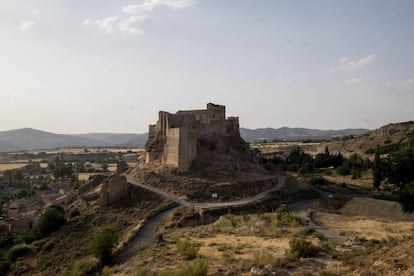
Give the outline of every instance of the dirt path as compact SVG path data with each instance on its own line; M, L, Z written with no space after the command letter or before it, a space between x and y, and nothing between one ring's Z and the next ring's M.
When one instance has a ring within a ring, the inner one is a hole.
M248 204L262 199L269 194L269 193L282 188L285 184L285 177L279 177L278 184L274 187L270 189L251 197L235 201L219 202L193 202L182 200L174 196L154 187L145 185L139 183L135 180L133 175L125 175L127 179L128 183L135 185L158 194L182 206L191 206L199 208L218 208L223 207L238 206Z
M158 234L158 226L162 223L166 216L173 212L177 207L172 208L164 211L158 214L154 217L148 220L141 229L133 240L130 241L120 254L115 257L114 262L117 264L121 264L127 262L131 258L136 255L138 250L139 246L150 243L155 242L157 238Z
M115 257L114 262L120 264L127 262L130 259L137 254L137 251L140 245L151 243L156 241L158 233L158 228L168 214L172 213L177 207L176 207L163 211L147 221L134 239L129 242L119 255ZM135 185L160 195L163 197L176 203L180 206L191 206L199 208L214 208L234 206L243 205L257 201L263 198L271 192L283 187L285 182L285 177L280 177L277 185L273 188L249 198L235 201L223 202L205 202L201 203L197 202L191 202L182 200L172 195L153 187L144 185L137 182L132 175L126 175L128 183Z
M347 238L334 234L336 233L331 232L327 229L323 227L318 225L308 217L308 212L312 210L309 206L313 203L314 203L319 199L316 199L312 200L308 200L304 201L296 202L292 204L288 205L288 209L296 214L302 221L303 222L308 225L308 227L322 234L327 238L333 240L338 243L343 243L346 239Z

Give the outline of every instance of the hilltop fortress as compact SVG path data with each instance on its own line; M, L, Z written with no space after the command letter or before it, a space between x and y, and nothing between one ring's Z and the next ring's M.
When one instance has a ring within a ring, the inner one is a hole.
M197 156L200 144L219 138L228 137L236 137L240 140L239 125L239 121L238 117L232 117L226 118L225 110L225 106L209 103L206 110L197 110L179 111L174 114L162 111L159 112L159 118L156 124L149 126L149 133L148 140L145 146L146 154L145 163L150 163L156 161L178 168L181 171L188 171ZM221 151L228 152L228 143L222 141L219 145L215 145L209 144L210 150L214 150L218 147ZM248 144L243 142L243 151L248 151Z

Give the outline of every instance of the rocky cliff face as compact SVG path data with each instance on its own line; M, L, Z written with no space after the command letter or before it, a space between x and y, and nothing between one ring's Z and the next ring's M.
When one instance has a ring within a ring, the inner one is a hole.
M373 136L387 136L394 135L398 134L405 135L414 131L414 124L413 120L408 122L391 124L386 125L372 132Z

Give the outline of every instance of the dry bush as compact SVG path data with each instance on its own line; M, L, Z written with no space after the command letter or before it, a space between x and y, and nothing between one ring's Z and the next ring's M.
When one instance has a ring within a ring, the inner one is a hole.
M290 246L290 250L286 250L285 254L288 259L295 259L313 257L317 255L319 251L319 249L310 242L302 239L293 239L289 242Z

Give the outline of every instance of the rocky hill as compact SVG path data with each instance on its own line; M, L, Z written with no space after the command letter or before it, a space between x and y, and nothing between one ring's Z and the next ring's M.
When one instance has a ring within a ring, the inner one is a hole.
M414 121L407 121L409 122L393 123L383 126L378 129L369 132L363 135L357 136L349 136L337 139L330 142L322 143L309 151L321 152L325 146L328 146L331 152L340 152L346 155L350 155L354 153L364 156L372 156L376 149L379 148L382 154L387 154L397 150L402 147L414 144Z

